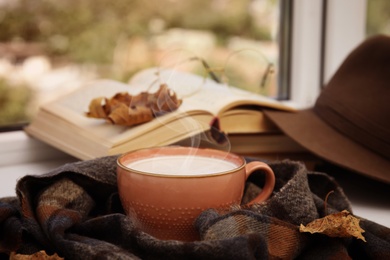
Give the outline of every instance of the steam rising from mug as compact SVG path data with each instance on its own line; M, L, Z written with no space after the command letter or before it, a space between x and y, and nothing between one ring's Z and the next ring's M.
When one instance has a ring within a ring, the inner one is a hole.
M177 61L171 66L175 69L154 68L156 76L156 78L150 78L150 76L143 78L141 73L137 76L143 79L138 82L143 82L150 85L150 91L157 90L160 84L165 84L176 93L176 95L184 101L178 109L186 112L186 108L191 108L191 104L185 97L197 95L197 91L201 90L207 79L209 84L216 84L216 87L220 89L221 94L225 92L229 92L232 90L225 85L217 84L210 79L203 78L198 76L189 74L184 77L182 73L177 73L177 70L185 59L183 52L176 52ZM177 144L182 146L210 148L227 151L231 151L231 146L228 138L219 128L219 122L217 118L207 123L202 122L191 117L191 114L187 114L178 120L180 126L176 128L170 127L169 131L177 132L178 138L184 132L193 133L191 138L184 139L177 143ZM202 94L202 103L207 105L211 110L216 102L217 97L210 95L206 98ZM169 96L162 96L158 99L157 104L161 103L170 104L163 99L169 98ZM160 120L160 117L155 117L155 120ZM197 98L192 98L192 103ZM150 75L148 72L143 75ZM193 56L192 52L190 55Z

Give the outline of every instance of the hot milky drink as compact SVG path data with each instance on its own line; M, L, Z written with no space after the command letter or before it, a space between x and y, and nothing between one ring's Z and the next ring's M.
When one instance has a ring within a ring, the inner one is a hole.
M222 160L221 159L198 156L176 155L170 156L156 156L158 157L144 159L132 162L125 165L127 167L135 170L153 174L174 175L206 175L224 172L229 171L238 167L239 166L231 162Z
M271 168L263 162L254 161L247 163L243 157L227 152L213 149L173 146L148 148L129 152L122 155L118 158L117 176L118 190L124 210L128 216L132 219L139 229L159 239L189 241L199 240L200 236L194 225L195 221L202 212L211 208L222 212L228 211L234 206L240 205L244 191L246 179L253 173L257 171L265 175L265 183L260 193L252 200L246 204L247 206L265 201L272 193L275 182L275 177Z

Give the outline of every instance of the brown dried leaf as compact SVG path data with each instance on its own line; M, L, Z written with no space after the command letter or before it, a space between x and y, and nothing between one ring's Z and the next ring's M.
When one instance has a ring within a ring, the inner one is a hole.
M98 118L104 118L107 116L107 112L104 104L102 104L105 99L104 97L100 97L92 100L89 105L89 111L85 114L89 117Z
M140 124L150 121L156 116L176 110L181 105L182 100L178 99L175 93L171 90L170 90L166 84L162 84L156 93L142 92L140 94L133 96L127 93L118 93L109 99L102 97L96 98L91 101L89 105L89 110L86 114L88 117L105 119L114 124L129 126Z
M159 89L155 94L153 97L153 100L151 100L151 106L153 110L156 114L160 114L176 110L181 104L183 100L179 100L176 95L172 90L170 90L166 84L162 84Z
M108 119L114 124L120 125L129 126L140 124L147 122L153 119L153 114L151 109L143 106L129 107L122 103L121 103L109 114Z
M305 226L301 224L299 229L301 233L302 232L319 233L324 234L330 237L355 237L362 240L366 242L365 238L363 237L362 232L366 232L359 226L360 219L354 217L351 213L346 210L342 210L344 211L328 215L326 217L314 220Z

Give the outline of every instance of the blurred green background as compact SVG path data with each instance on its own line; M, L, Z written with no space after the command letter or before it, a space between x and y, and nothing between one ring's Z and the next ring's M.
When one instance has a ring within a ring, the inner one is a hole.
M0 49L0 53L3 57L8 55L13 65L21 63L31 55L44 55L48 57L52 66L60 66L64 64L78 64L92 66L98 77L107 77L126 82L133 73L145 67L159 65L162 55L156 42L157 37L175 28L197 32L207 31L213 34L214 48L226 45L229 37L236 36L247 39L268 41L272 39L269 20L275 18L265 17L270 13L267 9L277 10L277 0L256 1L246 0L233 1L225 0L199 0L195 1L157 0L142 1L138 0L68 0L64 1L54 0L21 0L0 2L0 42L4 43ZM27 108L27 104L35 98L36 90L30 89L23 83L16 84L6 80L0 80L0 125L10 122L21 122L28 121L36 108ZM260 8L263 12L262 19L258 19L259 13L256 13L260 2L264 2ZM132 53L128 47L140 46L141 53L137 53L137 47ZM214 58L209 54L207 61L212 65ZM142 49L149 60L145 60L138 56L142 55ZM226 59L226 54L218 59ZM257 2L257 7L252 3Z

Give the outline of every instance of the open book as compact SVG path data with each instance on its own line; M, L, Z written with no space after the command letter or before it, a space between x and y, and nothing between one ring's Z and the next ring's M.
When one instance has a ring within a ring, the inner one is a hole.
M134 75L128 84L110 80L96 80L57 100L41 106L36 116L30 125L24 129L27 133L80 159L90 159L103 156L123 153L129 151L147 147L168 145L209 130L213 121L218 119L221 130L227 133L256 133L270 131L275 131L275 126L265 119L261 111L265 108L284 110L295 110L290 106L269 98L216 82L193 74L172 70L160 70L156 68L151 68ZM125 126L113 125L101 119L87 118L85 114L92 99L103 96L109 98L120 92L127 92L133 95L147 91L152 93L156 91L161 83L166 83L177 95L183 102L177 110L155 118L147 123L131 127Z

